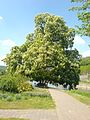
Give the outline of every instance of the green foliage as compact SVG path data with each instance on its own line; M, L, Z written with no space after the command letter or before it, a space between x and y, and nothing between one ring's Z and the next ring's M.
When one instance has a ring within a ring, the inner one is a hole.
M6 99L8 96L8 94L0 93L0 99Z
M12 91L17 92L17 83L18 83L15 79L15 78L8 74L6 75L4 75L0 77L0 89L4 91L4 90L7 91L14 92Z
M15 96L16 100L21 100L22 99L22 95L20 94L16 94Z
M17 87L19 94L21 92L28 91L32 91L33 88L31 84L27 82L23 82L23 81L19 83L18 88Z
M77 32L82 35L89 36L90 36L90 0L71 0L71 2L76 2L77 4L77 6L76 7L72 7L71 10L75 11L73 10L78 11L77 15L78 19L82 22L81 26L77 26L78 29ZM79 3L79 4L78 5L78 3Z
M40 14L35 17L35 25L36 23L35 30L35 38L40 39L47 40L45 41L57 42L62 46L60 47L65 48L72 47L73 43L73 38L74 40L75 33L74 29L70 28L67 27L69 26L66 26L64 21L62 17L48 14L48 13L44 14Z
M40 82L41 83L58 83L63 84L66 82L68 85L69 83L71 84L75 83L75 85L78 84L79 78L79 62L80 58L79 54L77 50L72 50L74 37L75 37L75 32L73 28L69 28L61 17L53 15L47 13L45 14L40 14L35 17L35 29L34 33L30 34L28 34L26 38L26 42L21 46L19 47L17 46L13 47L10 54L8 54L4 60L6 62L7 66L7 71L8 71L13 74L19 74L30 77L31 80L35 80Z
M10 102L13 101L13 97L11 96L9 96L5 99Z
M7 57L3 60L6 61L7 65L8 63L7 69L9 72L13 74L16 70L16 67L21 65L22 63L22 54L19 47L17 46L13 47L12 46L11 53L12 54L7 54ZM7 59L6 60L6 58L7 58Z
M12 92L20 92L33 90L32 89L31 83L30 85L26 80L27 78L23 76L19 75L15 76L16 75L12 76L11 74L6 74L0 77L0 90Z

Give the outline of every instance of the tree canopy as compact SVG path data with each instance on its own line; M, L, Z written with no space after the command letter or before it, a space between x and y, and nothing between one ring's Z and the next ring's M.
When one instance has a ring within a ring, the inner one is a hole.
M21 46L20 47L16 46L11 49L11 53L7 55L5 59L3 60L6 62L8 71L14 74L22 74L29 77L31 80L35 80L40 82L41 83L56 83L65 84L63 83L70 84L72 87L72 84L77 85L79 80L79 62L80 58L79 54L77 50L72 50L74 37L75 37L75 33L74 29L68 27L65 23L62 17L53 15L46 13L44 14L40 14L35 17L35 28L34 33L32 33L28 34L26 38L26 42Z
M82 35L89 36L90 36L90 0L71 0L71 2L75 2L78 3L77 6L71 8L71 10L75 11L73 10L77 11L77 15L78 19L82 22L81 25L82 26L77 26L78 29L77 30L78 33Z

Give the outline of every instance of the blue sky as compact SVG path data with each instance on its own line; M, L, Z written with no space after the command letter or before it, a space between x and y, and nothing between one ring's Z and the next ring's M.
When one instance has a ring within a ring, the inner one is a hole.
M80 23L77 18L75 12L68 11L68 9L72 6L77 4L71 4L70 0L52 0L54 1L48 0L0 0L0 60L3 58L4 58L7 53L9 53L11 47L15 45L20 45L24 43L25 42L25 38L27 34L33 32L34 30L34 19L37 14L42 13L50 13L55 15L62 16L64 19L66 23L69 27L73 27L77 24L81 24ZM74 47L76 47L84 57L90 55L90 50L88 46L89 43L90 45L90 38L86 37L82 37L82 39L80 36L76 36L75 39L75 43ZM2 64L2 65L4 64L0 61L0 65Z

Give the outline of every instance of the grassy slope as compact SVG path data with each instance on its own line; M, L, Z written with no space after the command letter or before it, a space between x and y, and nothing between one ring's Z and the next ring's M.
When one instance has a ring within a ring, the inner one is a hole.
M82 74L90 73L90 65L85 65L87 66L82 66L80 67L81 73Z
M83 91L77 90L70 90L72 91L67 91L68 94L74 97L83 103L89 106L90 106L90 92Z
M85 57L87 58L82 58L81 63L81 68L80 66L81 74L83 74L90 73L90 57Z

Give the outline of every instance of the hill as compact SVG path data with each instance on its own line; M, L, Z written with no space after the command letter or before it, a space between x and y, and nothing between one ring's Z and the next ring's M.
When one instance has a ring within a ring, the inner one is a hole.
M0 74L3 74L5 72L6 68L6 66L0 66Z
M81 69L81 74L85 74L90 73L90 57L85 57L87 58L83 58L82 57L81 64L80 71Z
M83 66L90 65L90 57L84 57L86 58L82 58L81 62L81 66Z

